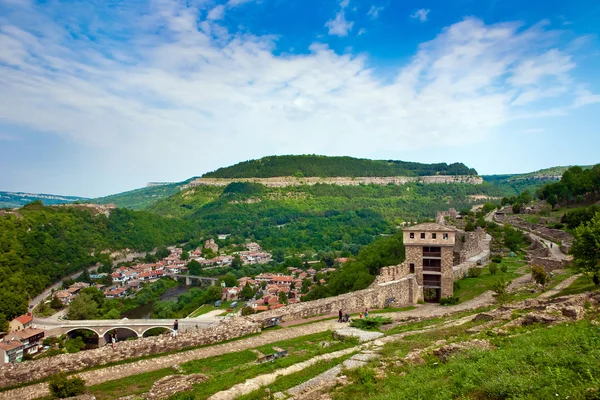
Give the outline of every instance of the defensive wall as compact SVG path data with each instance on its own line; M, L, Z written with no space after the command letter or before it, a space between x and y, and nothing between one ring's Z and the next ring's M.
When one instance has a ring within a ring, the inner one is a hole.
M116 342L114 349L109 345L94 349L72 354L63 354L41 359L14 364L8 363L0 366L0 387L5 387L43 379L60 372L73 372L106 364L193 347L213 344L260 332L262 326L246 317L237 317L232 319L225 320L216 326L203 329L189 331L181 333L174 339L169 335L164 335L128 341Z
M516 227L530 232L552 242L559 242L561 251L567 255L573 242L573 236L567 232L561 230L549 228L544 225L528 222L519 217L514 215L496 214L496 219L502 223L508 223Z

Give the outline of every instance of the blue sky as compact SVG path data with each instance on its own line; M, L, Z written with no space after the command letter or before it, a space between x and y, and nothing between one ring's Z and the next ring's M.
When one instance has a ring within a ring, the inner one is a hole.
M0 0L0 190L55 193L68 195L99 196L140 187L149 181L177 181L241 161L273 154L320 154L430 162L463 162L483 174L527 172L555 165L600 163L600 38L600 3L596 1L449 0L439 1L378 0L104 0L66 1Z

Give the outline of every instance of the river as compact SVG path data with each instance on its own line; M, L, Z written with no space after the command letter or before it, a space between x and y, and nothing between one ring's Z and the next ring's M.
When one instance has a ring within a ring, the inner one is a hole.
M154 301L149 303L138 307L132 310L130 310L124 313L122 316L131 319L150 319L152 310L153 309ZM168 289L159 299L159 301L173 301L177 299L180 295L184 293L192 287L184 285L180 285Z

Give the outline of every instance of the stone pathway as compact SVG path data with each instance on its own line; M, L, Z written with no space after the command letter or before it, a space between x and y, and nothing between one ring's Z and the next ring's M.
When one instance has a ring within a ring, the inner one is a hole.
M576 274L566 279L555 286L551 289L541 294L538 298L549 298L554 295L558 294L561 290L566 288L568 287L576 281L581 275L582 274Z
M508 292L513 292L522 287L532 283L533 282L533 278L531 273L527 273L512 280L508 286L507 289Z

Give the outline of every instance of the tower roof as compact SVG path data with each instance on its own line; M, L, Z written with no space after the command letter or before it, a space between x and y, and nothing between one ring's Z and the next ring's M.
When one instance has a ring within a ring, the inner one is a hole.
M424 223L416 225L406 228L404 228L403 231L424 231L445 232L454 232L458 229L450 227L435 223Z

